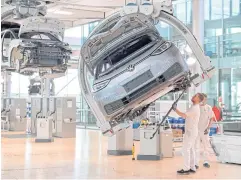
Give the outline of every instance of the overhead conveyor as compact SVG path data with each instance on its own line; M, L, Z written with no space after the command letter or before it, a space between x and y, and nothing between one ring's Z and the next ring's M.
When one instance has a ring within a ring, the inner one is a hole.
M119 29L124 27L119 24L126 24L128 28L128 21L132 21L135 16L137 20L139 15L147 18L146 23L150 22L154 25L159 22L165 22L179 31L189 45L199 64L201 69L201 72L193 74L190 73L186 75L186 78L182 79L181 83L179 82L180 90L186 89L192 82L196 87L213 76L215 69L212 65L209 58L205 54L194 36L184 24L173 15L172 1L170 0L137 1L129 0L120 12L115 13L98 24L96 28L92 32L83 46L81 50L81 56L79 62L79 80L82 93L85 99L97 120L103 134L107 136L112 136L121 130L130 127L128 121L131 118L124 118L122 120L111 118L105 114L93 95L92 85L90 79L97 70L94 66L99 63L94 61L94 57L101 59L101 54L111 46L107 37L108 33L114 33L114 28L116 33L119 25ZM170 85L161 91L163 91L162 95L173 91L174 87ZM159 94L153 94L153 102L157 99ZM107 42L104 47L98 46L99 44ZM138 33L138 28L133 27L134 32ZM120 116L127 117L131 115L128 113ZM116 37L122 40L124 35ZM102 87L109 83L102 83ZM137 22L137 26L140 25L141 22ZM90 56L86 55L90 52ZM87 61L87 58L92 58ZM126 105L127 109L128 105Z
M27 76L32 76L36 72L38 77L30 80L29 95L41 94L41 97L32 97L31 102L32 108L31 112L32 128L32 133L37 133L36 142L52 142L52 130L57 130L54 136L67 137L75 137L76 121L76 105L75 98L69 97L53 97L54 93L54 83L53 78L64 76L68 66L68 61L71 57L72 52L68 44L63 42L65 27L61 20L45 17L48 3L40 0L5 0L2 8L1 17L1 24L2 30L1 34L2 46L2 60L1 69L4 74L5 96L2 100L3 105L2 111L5 115L5 124L10 123L9 129L12 130L25 130L26 125L22 125L26 117L22 114L26 114L26 100L18 98L10 98L11 86L8 82L11 77L11 72L15 72ZM56 125L52 128L52 123Z

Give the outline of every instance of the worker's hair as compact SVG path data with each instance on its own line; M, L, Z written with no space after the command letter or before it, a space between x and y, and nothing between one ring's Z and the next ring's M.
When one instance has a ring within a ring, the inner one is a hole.
M197 93L197 94L199 98L201 103L203 101L205 97L204 96L202 93Z
M205 97L203 98L207 98L207 94L203 93L201 94Z

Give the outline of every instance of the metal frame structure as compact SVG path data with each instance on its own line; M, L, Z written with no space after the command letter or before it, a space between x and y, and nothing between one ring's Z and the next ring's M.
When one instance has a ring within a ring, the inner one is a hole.
M180 32L191 48L201 68L201 74L197 73L191 76L190 77L190 82L186 82L188 83L192 82L195 86L199 86L203 82L207 80L214 74L215 70L211 64L210 59L206 57L201 47L194 36L190 31L183 23L173 16L172 1L170 0L154 0L151 2L147 1L127 0L126 4L121 12L122 16L129 14L136 13L140 13L144 14L154 21L152 22L155 23L162 21L172 26ZM104 116L100 110L92 95L90 87L88 83L88 70L87 66L84 61L85 60L80 59L79 64L79 78L80 86L82 93L84 97L91 109L97 120L101 130L104 135L108 136L112 136L122 129L130 127L128 122L123 122L117 125L112 128L110 122L106 121Z

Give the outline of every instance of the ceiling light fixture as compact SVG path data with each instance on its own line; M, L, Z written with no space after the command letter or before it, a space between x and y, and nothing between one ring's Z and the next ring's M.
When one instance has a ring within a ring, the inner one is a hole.
M58 11L54 11L53 14L57 14L68 15L72 15L73 13L72 12L64 11L56 10Z

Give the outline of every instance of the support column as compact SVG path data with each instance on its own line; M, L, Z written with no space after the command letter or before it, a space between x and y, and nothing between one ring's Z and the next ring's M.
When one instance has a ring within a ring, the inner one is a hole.
M41 92L43 92L42 96L43 100L42 107L43 112L43 116L47 117L48 109L49 109L48 107L49 105L48 100L50 96L50 79L46 78L44 79L43 80L43 84L42 88L43 86L43 91Z
M132 123L130 123L130 127L124 130L120 131L115 135L111 137L109 137L108 142L108 149L107 154L110 155L120 156L123 155L132 155L133 136L133 132Z
M41 98L42 104L42 116L36 119L37 127L37 135L35 141L36 142L52 142L55 140L52 138L52 134L53 128L52 130L53 119L49 117L49 109L50 103L49 105L50 89L50 79L48 78L43 78L45 79L41 79L41 88L42 100Z
M203 49L204 41L204 0L193 0L192 3L192 31L198 42ZM196 93L200 92L204 92L205 88L204 86L205 83L197 87L193 86L189 89L189 98L190 98ZM191 70L194 72L197 72L201 74L201 71L200 66L198 62L196 62L193 66Z
M2 90L3 90L2 95L2 96L6 98L10 98L11 94L11 72L4 71L3 74L3 82L4 80Z
M46 78L43 80L44 84L43 95L45 97L49 97L50 95L50 79Z

